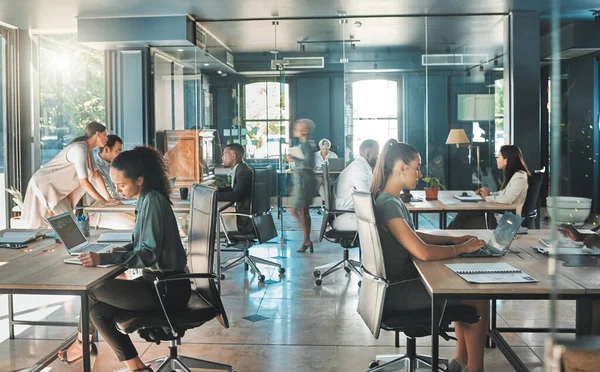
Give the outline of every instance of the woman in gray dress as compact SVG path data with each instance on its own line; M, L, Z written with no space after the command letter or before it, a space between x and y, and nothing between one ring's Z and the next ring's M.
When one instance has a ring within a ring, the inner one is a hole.
M453 258L463 253L473 252L485 247L485 242L473 236L440 236L416 231L409 212L399 196L403 189L413 190L422 176L420 169L421 159L416 149L408 144L398 142L394 139L389 139L383 147L374 170L371 186L371 192L375 201L375 211L388 280L398 283L388 288L383 314L401 311L431 311L431 300L428 292L421 280L412 260L432 261ZM456 322L455 329L457 344L455 358L449 363L448 372L482 372L485 341L488 329L487 322L489 318L489 300L466 300L461 302L476 309L481 319L478 323L472 324Z
M315 161L315 144L310 138L310 133L315 129L315 123L309 119L299 119L294 124L293 135L301 141L299 146L302 151L303 158L297 158L289 155L287 160L295 162L295 167L293 181L292 214L301 222L304 236L302 246L296 251L302 253L309 249L312 254L314 251L313 244L310 237L311 224L311 220L309 212L309 207L316 192L317 186L316 178L313 170Z

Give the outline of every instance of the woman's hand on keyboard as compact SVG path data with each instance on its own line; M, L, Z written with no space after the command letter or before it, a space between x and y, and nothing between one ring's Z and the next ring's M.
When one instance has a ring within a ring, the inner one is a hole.
M463 235L465 236L461 236L455 237L453 239L453 243L456 244L462 244L472 239L477 239L477 237L472 235Z
M460 247L462 252L460 253L468 253L475 252L485 247L486 247L486 242L483 240L474 238L464 243L459 246L456 248Z
M98 253L92 252L87 252L78 256L79 261L81 262L83 266L88 267L92 267L96 266L100 264L100 256Z

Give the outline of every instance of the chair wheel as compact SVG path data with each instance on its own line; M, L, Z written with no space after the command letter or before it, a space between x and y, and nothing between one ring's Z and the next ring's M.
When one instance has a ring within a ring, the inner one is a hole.
M374 368L380 366L379 361L375 360L371 360L373 361L370 361L368 367L370 368Z
M344 266L344 271L345 269L346 273L350 273L351 270L349 268L345 267Z
M258 281L262 283L264 283L265 279L265 276L263 275L259 275L258 277Z
M221 274L220 278L221 280L225 280L226 277L225 274Z
M317 286L321 286L322 282L322 281L321 279L317 279L316 278L315 283Z
M314 270L313 275L318 278L319 276L320 278L321 272L319 270Z
M286 268L280 267L278 270L278 271L280 274L284 274L286 270L284 269Z

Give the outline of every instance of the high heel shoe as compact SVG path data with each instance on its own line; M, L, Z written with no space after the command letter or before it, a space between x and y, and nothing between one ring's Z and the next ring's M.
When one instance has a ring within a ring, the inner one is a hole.
M83 354L77 358L71 361L69 361L67 355L68 347L62 350L61 350L63 354L62 353L62 358L57 358L60 360L64 363L68 365L72 365L77 363L81 361L83 357ZM91 365L93 366L96 358L98 354L98 350L96 344L93 342L91 342L90 359ZM78 344L82 344L81 340L77 339Z
M313 242L312 242L308 244L302 244L301 248L296 251L297 252L299 253L303 253L307 251L308 250L311 252L309 253L314 253L314 251Z

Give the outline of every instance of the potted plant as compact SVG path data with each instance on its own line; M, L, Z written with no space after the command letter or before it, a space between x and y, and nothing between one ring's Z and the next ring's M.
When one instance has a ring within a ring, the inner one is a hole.
M7 192L12 196L12 199L15 204L11 211L17 213L18 215L11 218L9 228L22 228L23 224L20 215L23 209L24 204L23 197L22 193L14 187L12 187L5 190Z
M444 185L436 178L432 177L426 177L422 179L422 180L428 184L428 187L425 187L425 194L426 200L436 200L438 199L438 195L439 189L444 189Z

